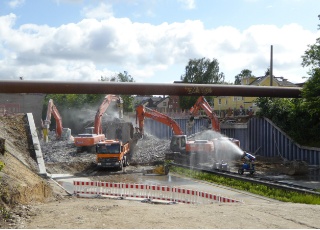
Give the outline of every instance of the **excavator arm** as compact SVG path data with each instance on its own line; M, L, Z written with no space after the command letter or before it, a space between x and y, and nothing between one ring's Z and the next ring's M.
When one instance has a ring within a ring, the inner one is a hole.
M102 117L105 112L112 102L118 102L118 105L120 105L123 103L122 98L115 95L109 94L107 95L106 95L95 116L94 127L94 133L97 134L102 134L102 125L101 123Z
M220 132L220 124L217 116L214 112L209 104L204 97L205 96L200 96L194 105L189 111L191 116L192 116L191 119L192 121L194 117L200 109L203 109L210 120L211 121L212 129L218 132Z
M138 133L139 131L140 135L143 135L144 133L144 121L145 117L147 117L159 122L160 122L172 128L173 131L175 135L183 135L183 132L177 122L172 119L166 115L163 114L155 110L149 109L142 105L139 105L136 109L136 123L139 123Z
M62 135L63 129L62 123L62 119L60 114L58 111L58 110L54 104L52 99L50 99L48 103L46 119L43 124L44 129L46 129L46 134L48 134L49 127L51 122L51 115L53 114L54 117L56 122L56 135L57 139L60 139ZM48 136L45 136L45 140L47 137Z

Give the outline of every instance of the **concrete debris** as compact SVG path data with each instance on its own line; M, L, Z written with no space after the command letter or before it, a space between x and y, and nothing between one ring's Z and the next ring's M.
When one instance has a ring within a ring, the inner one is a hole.
M140 139L133 150L131 162L134 163L139 164L143 164L150 163L161 160L164 160L165 156L165 152L168 152L170 147L170 141L168 140L164 140L158 139L158 138L147 133L145 133L143 139Z
M73 142L67 141L60 141L52 140L46 143L42 139L40 142L45 163L72 163L76 162L81 163L95 163L95 154L85 152L81 153L77 153L76 148ZM132 154L131 163L136 164L146 164L161 160L165 160L164 159L165 152L169 151L170 141L168 140L162 140L155 137L149 134L145 134L143 139L139 140L134 148L131 153Z

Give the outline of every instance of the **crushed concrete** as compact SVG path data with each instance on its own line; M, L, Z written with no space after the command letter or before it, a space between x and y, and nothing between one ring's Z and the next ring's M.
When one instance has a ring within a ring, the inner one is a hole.
M77 153L77 149L72 141L60 141L52 139L48 142L40 141L41 148L43 155L43 157L47 167L47 171L50 173L65 173L68 171L63 169L64 168L69 167L69 172L88 169L96 166L95 162L96 158L96 155L91 153L85 152L81 153ZM151 135L146 133L142 139L140 139L131 151L131 159L130 161L132 165L142 165L151 164L154 162L164 160L165 156L165 152L169 151L170 141L168 140L162 140ZM66 167L62 167L63 164Z
M138 141L135 147L132 152L132 157L131 161L132 163L141 164L151 163L156 161L163 160L164 160L165 156L165 153L169 151L170 145L170 141L168 140L162 140L154 136L147 133L146 133L143 138Z

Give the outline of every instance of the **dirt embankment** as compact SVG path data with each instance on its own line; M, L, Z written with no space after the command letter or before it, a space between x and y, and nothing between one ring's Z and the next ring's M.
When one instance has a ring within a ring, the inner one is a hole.
M0 223L0 227L4 228L8 227L16 221L16 212L21 213L20 205L27 205L32 203L43 202L54 199L52 188L46 180L37 175L37 165L34 159L30 155L30 147L28 141L28 133L29 133L25 115L7 116L0 116L0 137L2 149L0 156L0 161L4 162L5 165L3 169L0 173Z

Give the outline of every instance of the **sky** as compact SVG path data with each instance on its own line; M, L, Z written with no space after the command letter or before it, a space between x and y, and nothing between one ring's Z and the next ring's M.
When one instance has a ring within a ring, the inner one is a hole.
M271 46L273 50L273 76L282 77L294 83L300 83L306 80L308 69L301 66L302 56L309 46L316 43L316 38L320 37L320 29L318 31L320 0L0 0L0 80L18 80L21 76L25 80L80 81L99 81L102 77L108 79L126 71L136 82L147 83L170 83L181 80L190 59L206 58L211 61L216 59L219 64L219 72L224 73L226 82L233 83L236 75L244 69L250 69L255 77L263 76L270 66Z

